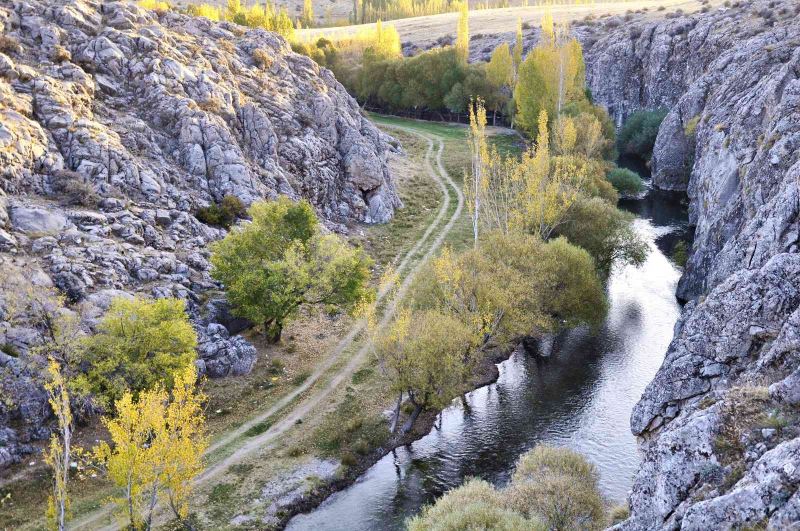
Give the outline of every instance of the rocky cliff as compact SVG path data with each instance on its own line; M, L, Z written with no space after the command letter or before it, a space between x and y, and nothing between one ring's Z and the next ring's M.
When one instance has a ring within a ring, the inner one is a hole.
M292 53L287 43L276 34L177 14L148 12L131 3L94 0L0 0L0 269L7 284L0 289L0 372L4 400L0 400L0 467L17 459L30 440L46 436L47 406L27 352L38 330L3 320L13 281L59 288L90 325L114 297L138 293L158 297L173 296L185 299L199 335L200 370L211 377L247 373L255 362L255 349L239 336L210 277L207 244L224 236L225 230L201 223L194 214L232 194L246 203L280 194L309 199L330 228L341 228L345 222L386 222L399 204L386 164L387 139L360 113L358 106L331 74L306 57Z
M800 8L794 0L764 2L738 2L691 15L674 14L661 20L603 21L587 41L587 79L595 99L606 106L619 123L636 109L667 106L670 110L659 131L652 162L654 186L688 192L696 240L679 286L679 296L688 300L663 364L632 413L631 430L640 437L643 462L630 495L631 515L618 529L724 529L748 527L784 529L800 521L800 259L798 252L800 193Z

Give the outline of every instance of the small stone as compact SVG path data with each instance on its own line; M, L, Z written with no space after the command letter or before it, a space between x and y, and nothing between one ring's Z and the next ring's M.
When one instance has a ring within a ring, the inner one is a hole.
M762 437L767 440L771 440L776 434L777 430L773 428L765 428L761 430Z

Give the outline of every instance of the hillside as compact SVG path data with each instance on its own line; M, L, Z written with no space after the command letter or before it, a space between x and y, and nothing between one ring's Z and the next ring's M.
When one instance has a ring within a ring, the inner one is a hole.
M685 307L664 363L631 415L632 431L640 437L644 459L631 493L631 518L619 529L712 529L770 525L769 529L784 529L800 517L797 489L800 484L800 441L797 410L800 368L797 329L800 310L798 236L798 187L800 175L800 15L795 1L742 3L693 16L683 16L607 31L587 47L587 76L593 95L620 121L639 108L671 108L660 128L652 160L654 186L688 191L695 236L691 255L677 290L679 296L690 301Z
M386 163L387 139L360 112L358 106L333 77L309 59L292 53L286 42L275 34L169 13L159 16L130 3L74 0L0 2L0 261L4 284L3 305L13 300L12 285L56 285L83 314L97 319L113 297L134 293L185 298L199 337L199 369L210 377L248 373L255 363L256 349L218 324L230 318L223 299L213 293L219 286L210 278L207 244L224 236L225 230L199 221L198 210L234 194L245 204L279 194L309 199L328 226L341 229L348 222L386 222L400 204ZM11 398L0 405L0 467L19 460L29 441L47 436L48 405L23 353L36 339L36 330L3 321L0 330L3 389Z

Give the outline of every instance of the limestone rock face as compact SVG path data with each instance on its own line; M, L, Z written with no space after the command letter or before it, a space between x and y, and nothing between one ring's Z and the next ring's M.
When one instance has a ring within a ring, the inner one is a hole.
M796 2L734 2L732 6L659 20L634 20L615 31L586 39L587 77L595 100L607 106L619 124L636 109L666 106L670 111L660 128L652 160L654 186L688 192L695 236L691 255L678 288L678 296L690 302L685 306L663 364L632 413L631 428L640 438L643 460L630 495L631 517L616 528L628 530L675 529L699 530L765 526L770 529L786 529L800 520L800 425L795 407L800 400L800 259L797 246L800 230L800 11Z
M385 160L391 139L377 130L330 72L292 51L286 41L276 34L169 12L160 15L129 2L90 0L21 0L0 3L0 29L5 40L0 55L0 271L23 271L28 279L57 287L92 327L114 297L138 295L183 298L199 335L198 368L212 378L249 373L256 360L256 349L238 334L247 324L220 310L225 302L210 274L208 243L223 237L226 231L200 222L193 213L232 194L247 204L282 194L295 199L308 198L328 228L343 231L350 222L386 223L400 204ZM0 467L16 460L31 440L47 436L47 405L27 357L37 331L4 321L6 298L0 288L0 345L10 352L0 353L0 378L13 403L0 402ZM254 55L272 60L255 62Z

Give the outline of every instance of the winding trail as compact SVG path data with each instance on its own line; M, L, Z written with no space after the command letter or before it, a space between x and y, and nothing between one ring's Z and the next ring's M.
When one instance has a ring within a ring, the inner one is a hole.
M348 333L329 351L324 360L303 383L275 403L246 422L215 440L205 453L212 458L209 465L197 480L198 484L207 483L236 463L258 451L266 450L274 444L277 438L287 432L299 421L327 399L338 388L364 363L371 349L370 341L365 342L340 370L332 373L332 368L339 362L362 335L366 327L366 321L362 319L355 323ZM442 160L444 142L439 138L420 132L414 128L397 125L381 124L419 137L427 141L428 145L425 157L425 171L443 192L443 199L437 214L424 233L404 256L396 270L402 281L398 288L393 291L390 286L380 289L377 298L378 303L389 297L378 325L379 330L388 325L417 275L430 258L438 251L463 211L464 197L460 188L451 178L445 169ZM72 529L118 529L116 525L106 523L113 509L112 505L106 505L95 511L73 520L68 527ZM246 437L245 432L271 419L287 408L288 412L257 436ZM217 460L212 457L216 454L224 454L227 450L233 450ZM327 383L321 386L314 385L327 378ZM436 145L435 168L432 158ZM454 199L455 207L447 218Z

